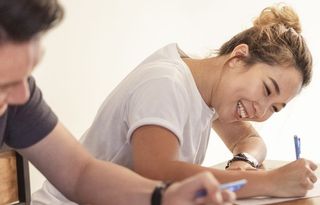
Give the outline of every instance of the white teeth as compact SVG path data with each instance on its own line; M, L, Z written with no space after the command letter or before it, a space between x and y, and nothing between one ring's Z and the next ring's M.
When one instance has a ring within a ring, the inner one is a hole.
M248 115L245 110L243 104L239 101L238 100L237 107L237 111L241 119L242 118L247 118L248 116Z

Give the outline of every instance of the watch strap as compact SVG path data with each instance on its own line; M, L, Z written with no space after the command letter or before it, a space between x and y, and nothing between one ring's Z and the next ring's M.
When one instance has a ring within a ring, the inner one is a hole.
M252 167L257 168L258 168L259 165L257 160L253 157L247 153L240 153L236 155L233 158L228 161L226 166L225 169L229 168L232 162L237 161L243 161L251 165Z

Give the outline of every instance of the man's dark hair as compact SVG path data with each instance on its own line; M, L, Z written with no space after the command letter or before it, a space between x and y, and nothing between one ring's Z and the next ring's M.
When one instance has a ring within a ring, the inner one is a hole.
M60 5L57 0L0 0L0 43L8 41L18 42L22 42L27 41L39 33L44 32L55 26L57 24L62 20L64 14L63 9Z

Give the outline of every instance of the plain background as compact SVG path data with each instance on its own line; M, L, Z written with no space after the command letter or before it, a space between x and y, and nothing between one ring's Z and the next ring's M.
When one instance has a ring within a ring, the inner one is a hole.
M236 1L226 0L222 1L214 0L137 0L133 1L125 0L68 0L61 2L67 12L63 23L48 34L43 41L46 52L44 57L34 74L46 100L69 130L79 139L90 125L101 103L117 84L146 57L156 50L172 42L177 42L187 53L198 56L204 56L220 46L234 35L251 26L253 18L259 15L262 9L278 1L266 1L246 0ZM286 2L294 8L300 17L304 36L314 57L314 75L312 83L282 111L274 115L267 122L254 124L264 139L268 147L267 159L294 160L295 156L294 152L293 135L297 133L302 139L302 156L320 162L318 139L319 121L320 111L318 107L320 103L318 95L320 86L319 75L319 62L320 30L319 25L320 13L315 1L296 0ZM209 166L229 159L231 155L217 135L213 131L204 165ZM31 174L32 192L41 187L44 178L35 168L31 167Z

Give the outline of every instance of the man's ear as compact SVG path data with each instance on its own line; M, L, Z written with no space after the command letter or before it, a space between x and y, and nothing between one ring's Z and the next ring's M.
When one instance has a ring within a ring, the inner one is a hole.
M249 48L247 44L240 44L236 46L233 50L230 55L230 59L231 59L229 63L230 66L234 66L235 64L236 63L242 60L242 58L247 57L249 54Z

